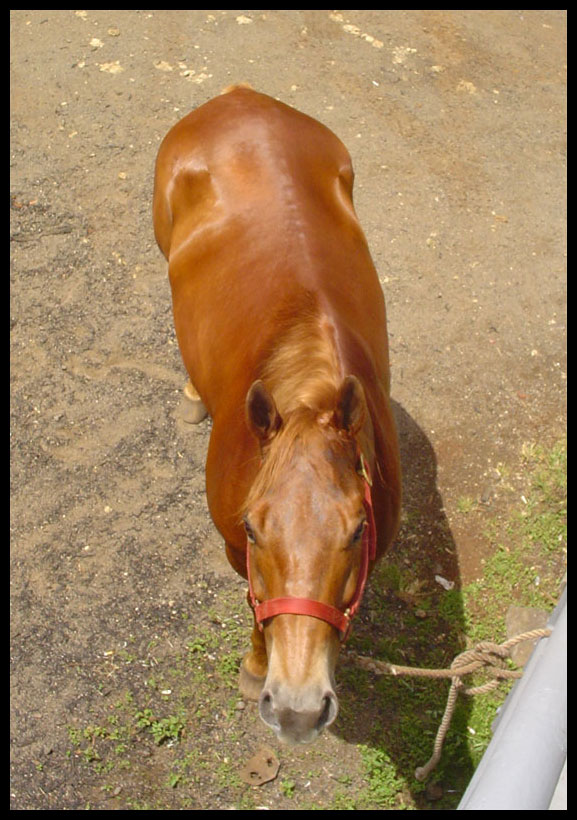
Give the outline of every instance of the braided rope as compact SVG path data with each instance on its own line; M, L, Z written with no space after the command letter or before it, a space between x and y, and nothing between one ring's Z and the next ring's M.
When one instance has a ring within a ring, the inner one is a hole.
M481 694L492 690L499 686L504 680L521 678L522 670L511 670L506 667L506 661L512 648L520 642L549 636L552 632L552 628L543 628L528 631L515 636L501 644L485 641L478 644L473 648L465 651L456 656L449 669L432 669L402 666L377 660L348 651L346 655L363 668L376 674L383 675L422 677L439 679L450 678L451 684L443 717L437 733L431 758L425 765L416 769L415 776L418 781L424 781L440 760L444 741L450 725L459 692L469 695ZM493 678L481 685L467 688L461 679L465 676L482 670L491 674Z

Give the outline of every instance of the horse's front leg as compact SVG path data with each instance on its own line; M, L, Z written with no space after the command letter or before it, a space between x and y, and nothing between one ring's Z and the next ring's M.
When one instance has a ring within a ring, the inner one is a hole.
M268 662L265 642L263 632L260 630L255 618L251 639L252 648L243 658L240 669L239 686L242 696L249 700L258 700L267 674Z
M239 688L242 695L248 700L258 700L267 674L268 664L266 647L263 633L254 618L251 640L251 648L245 655L241 663L239 679ZM237 548L233 547L231 543L225 542L227 557L231 565L239 575L246 577L246 554ZM250 594L247 590L247 602L252 612Z

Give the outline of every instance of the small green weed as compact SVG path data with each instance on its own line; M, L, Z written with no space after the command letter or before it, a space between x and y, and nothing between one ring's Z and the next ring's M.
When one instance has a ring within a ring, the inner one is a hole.
M296 784L293 780L282 780L279 785L281 791L287 798L293 798L295 794Z
M477 505L477 503L474 498L467 496L463 496L457 500L457 511L462 514L466 514L474 510Z
M156 719L151 709L145 709L136 713L136 720L138 728L145 728L149 730L153 738L156 745L160 745L166 742L178 742L184 729L184 723L180 717L173 715L160 719Z

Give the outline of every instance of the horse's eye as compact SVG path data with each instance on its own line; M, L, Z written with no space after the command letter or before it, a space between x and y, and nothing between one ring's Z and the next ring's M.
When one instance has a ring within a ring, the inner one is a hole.
M356 529L351 540L351 543L354 544L358 543L361 539L363 535L364 530L367 523L366 519L363 519Z
M251 527L246 518L242 520L243 522L247 538L252 544L256 543L256 538L254 532Z

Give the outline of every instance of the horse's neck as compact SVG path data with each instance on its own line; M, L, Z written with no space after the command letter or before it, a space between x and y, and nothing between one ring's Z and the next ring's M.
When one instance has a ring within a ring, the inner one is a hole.
M293 323L282 335L277 346L267 362L263 374L263 379L274 396L280 415L285 417L298 407L305 406L322 413L333 408L336 395L344 376L342 358L339 351L336 330L330 320L323 316L314 315Z

